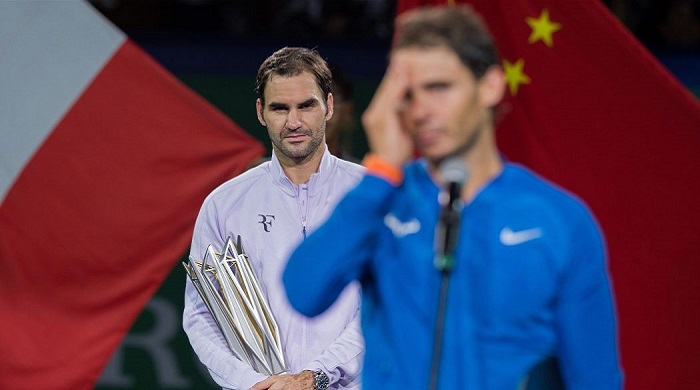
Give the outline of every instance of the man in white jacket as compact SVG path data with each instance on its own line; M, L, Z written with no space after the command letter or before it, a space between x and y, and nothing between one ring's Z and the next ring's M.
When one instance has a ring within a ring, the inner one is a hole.
M309 319L295 312L289 305L281 280L286 260L293 249L314 229L322 223L343 195L361 179L364 170L361 166L339 159L328 152L325 141L326 122L333 116L333 96L331 92L331 74L326 63L315 51L303 48L283 48L272 54L260 67L256 81L258 119L267 129L274 148L271 160L255 167L218 187L205 200L196 222L190 253L192 258L201 260L209 244L222 249L227 238L239 236L277 321L290 373L266 377L238 358L231 352L215 322L191 281L187 279L183 325L194 350L215 381L224 388L239 389L359 389L360 373L364 345L359 324L359 290L357 286L349 286L335 305L323 315Z

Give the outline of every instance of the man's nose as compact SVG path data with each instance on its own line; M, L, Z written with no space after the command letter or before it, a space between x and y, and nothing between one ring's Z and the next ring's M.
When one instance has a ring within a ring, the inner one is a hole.
M426 119L429 111L428 108L429 103L426 101L425 97L417 96L414 95L408 102L407 112L410 119L415 122L420 122Z
M293 109L289 111L289 113L287 117L287 122L286 124L288 129L293 129L291 130L297 129L301 127L300 115L299 115L298 111Z

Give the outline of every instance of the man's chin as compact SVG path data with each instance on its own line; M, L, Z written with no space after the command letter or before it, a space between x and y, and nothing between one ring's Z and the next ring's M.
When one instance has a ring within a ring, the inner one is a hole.
M289 147L289 146L283 150L281 150L282 154L291 159L296 159L294 160L302 159L306 157L310 154L307 148L301 146L297 147Z
M439 148L436 144L436 146L420 148L417 150L419 157L422 157L430 161L440 161L445 158L451 155L454 151L443 148Z

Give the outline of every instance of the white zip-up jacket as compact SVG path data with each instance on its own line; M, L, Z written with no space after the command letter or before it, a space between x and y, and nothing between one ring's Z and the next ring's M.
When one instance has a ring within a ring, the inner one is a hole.
M308 183L295 185L286 177L278 160L273 153L271 160L251 169L219 186L205 200L196 221L190 254L193 259L202 260L209 243L218 250L222 249L227 238L241 236L243 247L249 258L279 326L281 338L290 371L296 373L305 370L322 370L329 376L331 389L359 389L361 368L364 346L359 320L359 285L349 285L339 299L328 311L314 318L307 318L298 313L289 305L282 283L281 276L289 256L299 243L325 220L345 193L362 179L364 167L332 156L326 148L318 172L312 175ZM187 278L183 319L183 327L196 354L209 371L213 379L223 388L246 389L265 378L231 352L215 322L191 281Z

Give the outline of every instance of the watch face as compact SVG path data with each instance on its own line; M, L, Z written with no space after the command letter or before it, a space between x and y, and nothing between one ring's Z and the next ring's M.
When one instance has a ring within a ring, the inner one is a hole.
M318 370L314 372L314 386L316 390L326 390L329 384L329 379L327 375L322 371Z

